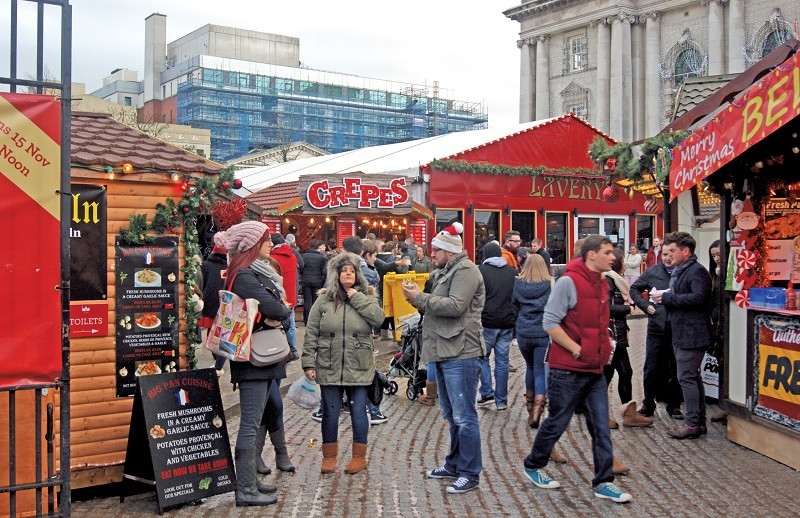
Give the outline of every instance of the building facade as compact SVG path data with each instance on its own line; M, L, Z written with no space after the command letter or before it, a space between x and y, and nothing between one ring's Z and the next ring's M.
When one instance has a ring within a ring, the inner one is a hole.
M632 141L655 135L670 121L675 98L686 78L739 73L793 36L795 23L800 15L800 4L792 1L760 0L523 0L521 4L503 12L507 17L520 23L520 122L536 120L573 111L616 139Z
M330 153L404 141L453 132L486 128L488 116L483 103L454 100L435 82L430 86L391 81L310 69L300 65L298 38L212 25L207 25L167 45L166 16L155 13L146 19L145 64L144 80L140 83L131 81L130 75L116 71L94 95L108 100L139 103L141 120L159 122L174 122L211 131L212 158L220 162L244 155L255 149L268 149L302 141ZM135 84L138 96L131 93Z

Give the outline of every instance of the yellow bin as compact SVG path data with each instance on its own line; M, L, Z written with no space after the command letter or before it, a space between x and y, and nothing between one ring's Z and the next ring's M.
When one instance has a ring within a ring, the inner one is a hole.
M404 280L409 279L413 280L419 287L422 290L429 276L429 273L416 273L412 272L404 274L398 274L389 272L384 276L383 291L383 309L386 316L393 318L394 326L394 337L395 341L400 341L404 324L407 319L417 313L417 310L406 300L401 287Z

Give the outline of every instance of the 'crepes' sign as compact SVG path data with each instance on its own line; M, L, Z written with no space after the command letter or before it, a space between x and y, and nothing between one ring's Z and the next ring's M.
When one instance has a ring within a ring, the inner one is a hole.
M333 209L337 212L360 212L372 209L380 209L389 210L405 206L409 207L411 198L407 186L407 179L403 177L394 178L366 177L354 177L335 177L300 180L300 195L303 200L304 210L315 211L327 211Z

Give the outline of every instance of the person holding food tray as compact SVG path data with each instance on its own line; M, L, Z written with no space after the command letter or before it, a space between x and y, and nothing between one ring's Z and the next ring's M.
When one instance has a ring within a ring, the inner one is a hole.
M231 362L231 381L240 394L241 419L235 447L235 462L237 481L236 506L258 506L276 503L278 498L267 494L277 491L277 487L261 484L257 478L257 460L260 456L267 430L275 447L279 465L282 460L289 463L286 448L283 421L283 405L279 391L280 380L286 377L286 364L284 360L265 367L257 367L248 362ZM269 255L272 245L267 225L256 221L246 221L231 227L227 232L226 241L229 261L224 288L245 299L252 298L259 302L260 319L254 326L254 334L264 329L282 327L289 316L290 309L283 301L281 279L269 262Z

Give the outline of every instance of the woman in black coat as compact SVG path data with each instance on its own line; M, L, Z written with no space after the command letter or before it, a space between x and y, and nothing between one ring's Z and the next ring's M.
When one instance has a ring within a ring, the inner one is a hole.
M202 293L203 307L198 325L206 330L210 329L213 324L219 308L219 292L223 287L224 282L222 276L222 272L227 269L227 251L225 247L225 240L226 232L221 231L214 234L214 245L211 253L202 264ZM223 369L226 359L223 355L213 354L215 361L215 368L218 378L225 374Z
M283 415L282 402L275 401L275 393L280 401L279 381L287 376L285 360L266 367L258 367L248 362L231 362L231 381L240 394L241 419L235 449L237 483L236 505L267 505L277 502L276 497L265 494L278 490L273 486L259 484L257 477L257 457L261 455L257 437L268 430L279 428L280 441L285 455L285 438L283 434ZM258 308L261 318L254 326L253 334L265 329L282 327L291 310L283 301L280 277L270 265L268 261L272 244L267 227L262 222L248 221L232 226L227 232L226 244L230 258L225 284L226 288L242 298L253 298L259 302ZM276 454L279 448L276 444Z

